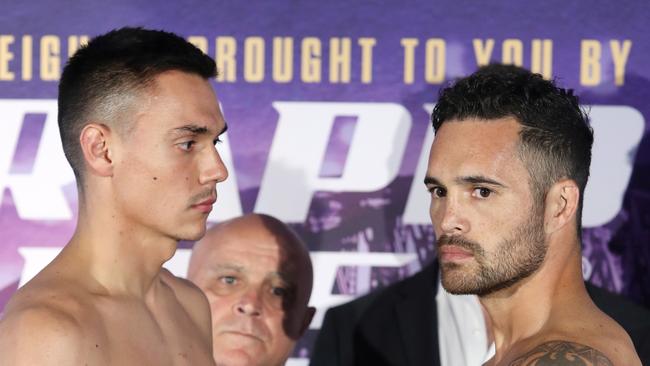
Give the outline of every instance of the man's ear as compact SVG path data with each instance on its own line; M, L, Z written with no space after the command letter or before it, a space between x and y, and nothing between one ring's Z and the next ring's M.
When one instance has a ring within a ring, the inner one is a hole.
M301 336L305 333L309 326L314 316L316 311L316 307L308 307L303 320L299 334L299 336Z
M551 233L556 231L568 224L574 221L580 196L579 189L575 181L568 179L564 179L555 183L550 189L546 197L545 216L545 229L546 233Z
M106 177L111 176L113 168L110 149L110 142L111 132L109 127L103 124L92 123L85 125L80 134L80 144L87 168L91 173L99 176Z

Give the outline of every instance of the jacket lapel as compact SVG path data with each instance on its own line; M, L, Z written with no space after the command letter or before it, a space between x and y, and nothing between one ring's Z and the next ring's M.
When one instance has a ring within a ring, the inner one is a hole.
M428 266L414 277L412 282L402 290L402 299L394 305L404 349L408 360L408 365L440 365L438 345L437 324L437 308L435 300L438 274L437 261Z

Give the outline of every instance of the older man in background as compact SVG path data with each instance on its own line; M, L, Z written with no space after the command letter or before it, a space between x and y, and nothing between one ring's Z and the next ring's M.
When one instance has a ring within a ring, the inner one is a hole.
M308 327L315 312L314 308L308 306L313 280L313 272L308 250L302 241L287 225L268 215L249 214L220 224L210 229L204 238L195 245L189 265L188 278L201 288L207 296L211 307L214 357L218 365L282 365L291 354L296 342Z

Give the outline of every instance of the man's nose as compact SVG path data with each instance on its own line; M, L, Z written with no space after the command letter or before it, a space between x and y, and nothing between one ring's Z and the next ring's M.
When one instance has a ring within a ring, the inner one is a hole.
M202 166L199 178L199 182L202 184L206 184L212 182L218 183L224 181L228 176L228 171L221 157L216 148L209 149L210 150L202 163Z
M239 300L235 303L234 307L234 311L239 315L252 316L256 317L262 315L262 305L260 297L256 290L250 290L244 293L243 293Z
M470 223L467 219L464 213L464 209L458 197L448 197L438 208L438 213L439 226L443 234L450 235L464 234L468 232L470 228ZM432 219L434 227L436 226L436 215L432 212Z

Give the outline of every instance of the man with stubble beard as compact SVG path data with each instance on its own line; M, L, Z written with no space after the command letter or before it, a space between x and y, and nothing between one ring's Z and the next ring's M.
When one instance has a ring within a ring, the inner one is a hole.
M214 145L227 128L209 79L217 74L214 61L182 38L171 33L134 28L122 28L94 38L71 58L63 72L59 88L59 124L64 152L76 176L79 195L79 211L76 231L61 253L33 279L17 292L6 307L0 326L0 365L213 365L209 307L205 295L188 281L177 278L161 266L173 256L179 240L197 240L205 234L207 217L216 199L216 184L227 178L227 171Z
M581 272L581 214L584 191L589 173L593 135L586 116L574 95L537 75L515 66L490 65L442 90L432 117L436 135L431 150L425 183L431 194L430 216L436 233L442 285L448 291L455 294L477 294L488 315L497 352L485 365L641 365L630 338L619 325L596 307L586 292Z

